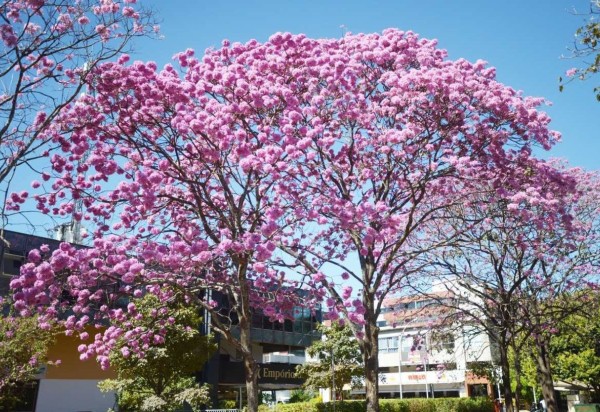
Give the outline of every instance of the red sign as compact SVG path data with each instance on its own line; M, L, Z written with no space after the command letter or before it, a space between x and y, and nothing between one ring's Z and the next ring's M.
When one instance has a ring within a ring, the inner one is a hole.
M422 374L411 374L407 377L409 381L412 380L417 381L426 380L426 374L424 373L420 373Z

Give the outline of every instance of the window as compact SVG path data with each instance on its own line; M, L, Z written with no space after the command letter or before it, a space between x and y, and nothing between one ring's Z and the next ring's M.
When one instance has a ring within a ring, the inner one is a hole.
M298 320L295 320L293 323L293 331L297 333L302 333L302 321Z
M291 332L293 331L292 322L291 320L286 319L284 322L284 330L287 332Z
M256 328L260 328L259 329L263 327L262 323L263 319L263 317L261 314L257 313L253 313L252 318L252 327Z
M391 367L380 367L379 370L380 373L398 373L398 366L395 366Z
M433 342L431 342L432 348L438 351L445 351L449 353L455 350L455 339L451 332L439 332L432 337Z
M379 352L382 353L389 353L398 352L398 336L393 336L395 337L391 337L379 338Z

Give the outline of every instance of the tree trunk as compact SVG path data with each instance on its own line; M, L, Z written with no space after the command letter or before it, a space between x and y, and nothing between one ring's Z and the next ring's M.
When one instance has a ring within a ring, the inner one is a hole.
M258 412L259 398L258 376L259 370L259 365L255 360L252 353L252 343L250 337L250 333L249 322L246 320L240 320L240 341L242 348L247 396L247 408L248 412Z
M251 331L251 324L252 314L249 299L250 292L246 276L248 261L247 259L241 259L238 268L238 279L240 292L237 298L238 306L237 314L239 319L240 341L241 348L244 365L247 395L247 412L258 412L259 398L258 376L259 372L259 366L253 356L252 350Z
M516 386L514 394L515 403L516 407L516 410L520 410L521 402L521 395L523 387L521 380L521 375L519 371L515 371L515 376Z
M521 381L522 377L522 369L520 359L520 351L517 350L516 345L513 341L514 362L516 387L514 393L516 409L519 410L521 403L521 395L523 386Z
M590 402L593 403L600 403L600 385L596 384L594 385L592 385L592 389L593 390L589 391L590 397Z
M502 373L502 383L504 399L505 411L508 412L514 412L513 400L513 396L510 383L510 365L508 355L508 345L504 336L499 343L500 361Z
M365 370L365 388L367 412L379 412L379 399L378 395L379 387L379 379L378 375L379 371L378 356L378 329L375 316L368 310L372 308L366 307L365 320L365 334L362 345L363 353L363 358Z
M558 405L554 390L553 379L551 371L547 339L541 335L536 335L535 339L536 347L536 366L543 397L545 401L547 410L549 412L558 412Z

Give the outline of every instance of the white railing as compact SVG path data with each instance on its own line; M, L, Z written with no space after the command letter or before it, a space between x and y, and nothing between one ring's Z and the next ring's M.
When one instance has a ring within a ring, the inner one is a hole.
M208 412L239 412L239 409L206 409L203 411Z
M291 354L263 354L263 363L279 363L296 364L300 365L305 363L305 357Z

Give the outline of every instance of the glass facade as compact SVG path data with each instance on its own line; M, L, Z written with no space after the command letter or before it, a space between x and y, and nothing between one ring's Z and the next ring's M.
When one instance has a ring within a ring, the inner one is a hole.
M320 333L316 330L318 323L322 322L322 313L319 307L313 313L310 309L297 307L292 312L293 319L287 319L283 322L271 321L269 317L256 310L252 317L252 338L254 342L305 346L309 346L314 340L320 339Z

